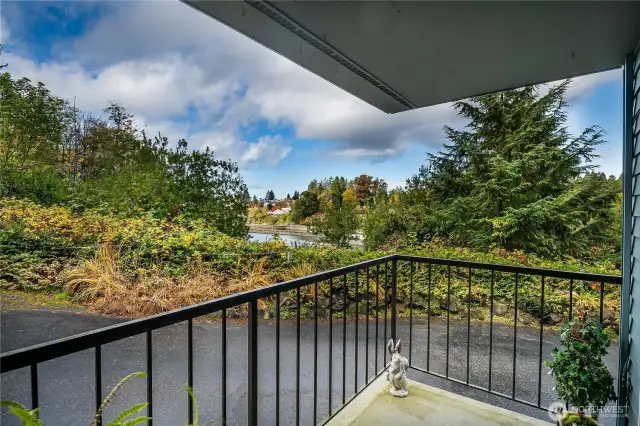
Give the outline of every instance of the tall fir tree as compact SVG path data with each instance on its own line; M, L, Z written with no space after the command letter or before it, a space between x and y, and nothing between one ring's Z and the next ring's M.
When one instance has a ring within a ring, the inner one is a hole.
M466 129L459 130L446 126L445 132L449 142L440 153L428 155L428 165L421 167L418 174L406 181L409 191L414 193L413 199L427 210L419 231L422 238L444 237L456 244L477 248L499 247L523 250L553 257L582 254L592 246L612 242L611 228L615 219L612 208L619 189L616 181L594 172L595 147L604 142L602 130L596 126L589 127L576 137L568 132L565 95L570 82L566 80L543 94L540 88L535 86L472 98L453 104L458 113L470 121Z

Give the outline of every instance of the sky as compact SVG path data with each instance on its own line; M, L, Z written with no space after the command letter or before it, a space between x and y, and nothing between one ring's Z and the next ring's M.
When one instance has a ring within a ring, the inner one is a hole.
M439 151L445 141L442 126L460 127L465 126L449 103L391 115L387 115L283 57L178 1L160 1L68 1L64 2L4 1L0 3L0 41L4 47L3 60L14 77L25 77L45 83L56 96L75 100L77 107L99 115L111 100L119 102L135 115L137 124L150 135L160 131L173 142L185 137L193 149L212 148L218 158L237 161L252 195L262 196L271 188L278 197L304 190L311 179L340 175L350 178L364 173L385 179L391 188L399 186L425 162L426 153ZM607 143L599 147L596 162L603 173L619 175L622 167L622 70L614 70L573 79L567 95L569 130L576 135L590 125L600 125L607 134Z

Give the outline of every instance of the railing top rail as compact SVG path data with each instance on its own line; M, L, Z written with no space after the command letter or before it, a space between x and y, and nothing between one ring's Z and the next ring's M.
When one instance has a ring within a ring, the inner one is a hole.
M483 263L470 261L435 258L401 254L396 256L397 260L411 261L443 265L457 266L475 269L484 269L496 271L514 273L543 276L548 277L590 281L614 284L622 284L622 276L582 272L567 271L539 268Z
M52 341L0 354L0 373L4 373L78 352L178 323L201 316L210 314L246 303L295 289L300 287L346 274L364 268L384 263L393 260L397 255L390 255L347 266L325 271L265 287L228 296L140 319L133 320L99 329Z

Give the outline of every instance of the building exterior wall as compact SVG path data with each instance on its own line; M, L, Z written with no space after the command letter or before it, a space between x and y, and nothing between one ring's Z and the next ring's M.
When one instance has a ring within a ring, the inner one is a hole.
M629 250L624 253L625 257L629 254L628 273L624 272L625 266L623 262L623 274L626 282L623 287L623 293L628 290L628 300L622 304L623 314L622 319L626 320L626 324L621 324L622 330L628 326L628 342L624 337L620 344L627 345L627 350L621 349L621 353L629 357L627 374L628 382L628 410L629 426L635 426L640 425L640 275L640 74L640 56L637 52L627 59L625 74L625 173L630 172L630 188L626 186L625 201L629 205L625 208L626 224L625 237L623 242L629 244ZM629 317L625 319L624 310L628 311Z

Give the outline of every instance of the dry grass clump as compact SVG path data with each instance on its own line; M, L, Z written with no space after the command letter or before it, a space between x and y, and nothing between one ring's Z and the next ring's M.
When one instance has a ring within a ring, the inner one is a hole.
M240 272L237 277L231 279L219 272L208 268L196 267L183 277L169 277L156 272L141 276L134 280L120 270L116 251L110 246L104 245L97 252L95 257L65 272L63 279L65 291L75 300L82 303L95 312L109 315L131 317L142 317L183 307L237 293L269 285L272 281L265 271L265 258L260 259ZM258 305L261 310L266 309L266 302L261 300Z
M314 274L318 271L317 267L311 263L304 262L298 265L295 265L288 269L283 275L284 280L291 280L303 277ZM309 285L302 289L303 291L306 290L309 297L314 297L315 289L314 285Z
M233 294L251 290L266 286L272 283L272 280L265 271L265 263L268 258L264 257L257 260L252 266L248 268L247 273L239 278L234 278L229 281L225 295ZM258 299L258 309L265 311L267 309L267 305L265 299ZM246 311L246 305L241 308Z
M303 277L314 274L314 273L318 272L318 268L312 263L304 262L293 266L286 271L283 276L285 280L292 280L298 278Z
M74 296L74 299L81 302L89 302L98 299L109 299L115 295L125 290L127 286L127 277L121 273L117 264L116 257L113 248L109 245L102 245L97 251L93 260L87 260L65 272L63 276L64 288L67 293Z

